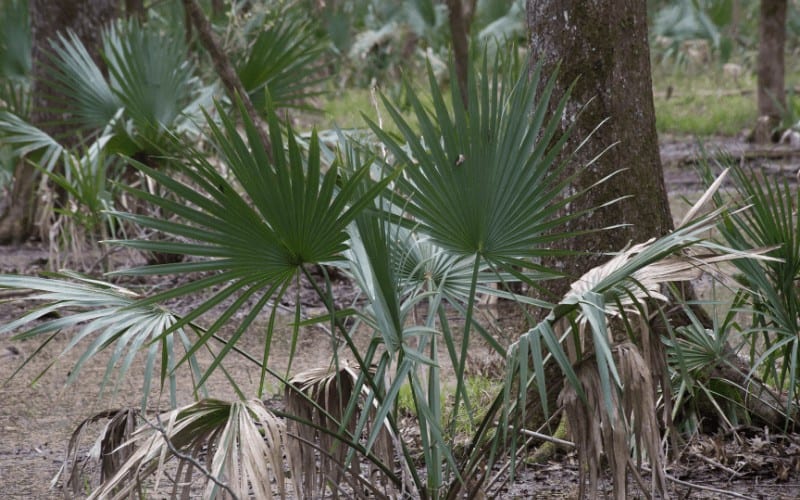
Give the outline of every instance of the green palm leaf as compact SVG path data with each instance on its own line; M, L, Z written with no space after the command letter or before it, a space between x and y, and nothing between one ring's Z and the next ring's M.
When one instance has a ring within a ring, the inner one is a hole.
M0 136L5 144L11 147L13 155L21 157L28 156L32 159L36 159L38 165L47 171L52 171L65 152L64 147L50 135L14 114L7 111L0 111Z
M311 106L302 103L302 100L321 93L313 88L322 82L327 78L322 70L322 57L328 49L319 39L316 26L310 18L298 15L298 9L285 9L281 12L270 16L269 25L263 28L247 50L237 68L237 72L254 105L257 109L266 111L268 102L267 95L275 107L294 107L309 110L313 110Z
M246 139L239 135L236 124L219 108L220 126L208 118L211 136L221 160L230 171L230 179L224 178L200 151L188 150L188 164L176 166L186 180L140 165L141 169L181 202L139 190L129 189L135 195L161 208L165 213L177 216L175 220L120 213L116 215L176 237L174 241L118 241L122 245L152 251L199 257L190 262L140 268L121 272L127 274L177 274L205 272L207 276L151 298L152 302L197 292L218 284L224 287L179 322L179 326L195 319L231 296L236 299L209 328L189 354L200 348L252 297L256 302L236 329L231 338L201 379L205 379L218 365L262 309L280 297L292 279L297 278L303 266L339 260L347 247L347 227L356 215L374 199L390 180L376 183L363 193L358 186L369 171L364 166L345 179L339 176L337 162L323 172L317 135L311 137L307 156L300 148L291 129L285 146L277 116L272 112L269 117L273 164L269 160L253 123L245 117L244 124ZM268 362L269 348L265 347L264 366Z
M64 356L81 342L89 343L72 368L67 383L78 381L82 367L104 349L112 349L100 390L110 383L119 384L125 377L139 351L146 350L146 368L142 393L142 408L146 408L157 360L161 362L160 383L162 387L168 382L171 404L176 405L177 375L173 370L179 357L175 344L176 339L187 352L193 345L183 328L174 328L180 318L159 306L141 304L139 295L124 288L71 273L62 273L50 279L8 275L0 275L0 288L31 290L39 293L29 296L26 300L43 301L44 305L11 322L0 327L0 336L24 327L28 329L16 334L15 339L27 339L47 335L46 343L62 332L72 337L60 356ZM199 374L199 365L194 356L189 356L189 363L196 378ZM41 320L54 312L69 313L55 319ZM40 320L34 327L27 326L36 320Z
M188 59L185 44L180 37L163 33L152 26L142 26L135 22L113 24L104 34L103 51L110 75L111 88L115 96L124 107L127 117L131 118L137 130L147 141L158 143L163 129L171 129L176 126L183 110L188 104L196 81L193 77L193 69Z
M117 111L123 104L114 94L102 72L75 33L69 31L67 35L59 34L55 40L51 40L50 44L53 51L50 58L51 70L53 77L51 84L64 98L63 109L71 115L69 119L79 126L95 130L105 127L114 117Z
M403 136L405 145L371 123L374 130L400 162L409 166L397 184L405 203L403 207L419 226L419 231L429 235L439 245L458 254L479 256L494 264L522 264L518 259L540 256L549 252L544 244L555 238L547 232L566 221L555 216L559 208L569 201L557 201L564 184L554 159L567 137L556 137L556 130L565 101L557 104L551 118L545 119L554 80L540 82L540 69L535 69L530 79L526 71L519 71L517 79L506 76L492 76L485 65L481 76L469 75L469 107L464 107L456 92L448 107L429 67L430 88L432 93L433 111L429 112L412 90L407 92L421 131L414 131L397 109L384 97L384 103ZM541 84L543 91L537 101L535 91Z
M753 372L760 371L764 379L774 382L779 390L788 392L786 413L792 415L796 410L797 397L800 392L800 369L795 362L800 356L800 338L797 334L800 314L800 288L796 285L800 274L800 219L797 215L800 199L797 190L784 181L763 178L760 174L735 165L731 169L736 201L748 204L747 209L728 214L717 226L725 244L742 251L764 247L770 248L773 259L756 261L746 259L733 262L739 273L737 277L747 296L748 306L753 318L750 327L743 332L751 345ZM719 195L714 201L719 208L724 208L728 200ZM710 170L707 166L704 174L708 183L710 179Z

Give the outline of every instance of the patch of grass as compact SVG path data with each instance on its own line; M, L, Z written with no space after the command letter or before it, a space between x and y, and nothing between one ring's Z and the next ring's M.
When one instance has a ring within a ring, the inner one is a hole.
M703 68L690 69L659 66L653 68L654 96L657 129L659 134L693 135L703 137L718 135L727 136L737 135L754 127L757 117L756 78L745 67L742 74L736 79L724 73L721 65L713 64ZM791 92L787 97L790 101L791 109L797 109L800 99ZM787 83L796 81L800 73L795 69L785 79Z
M689 95L674 98L667 100L662 98L655 101L656 119L656 124L659 135L666 133L683 135L710 136L717 135L732 136L752 127L755 121L757 110L753 95L729 95L725 96L701 95Z
M503 381L481 376L468 376L465 385L468 397L473 410L472 421L462 405L460 412L456 417L456 423L454 431L455 435L466 435L474 431L472 422L480 421L497 392L501 388ZM413 398L410 385L406 384L400 387L397 401L398 409L401 413L410 414L415 414ZM446 422L451 419L451 404L454 397L455 387L450 385L442 393L440 402L443 416Z
M661 133L704 136L721 135L736 135L749 128L755 123L757 110L755 90L756 86L754 76L748 73L742 74L736 79L726 76L720 65L711 65L702 72L656 66L653 71L655 109L657 130Z
M360 87L353 87L333 89L320 99L319 106L321 113L299 117L303 128L315 127L319 130L328 130L336 128L344 130L353 129L369 130L369 127L364 116L376 123L382 123L383 129L392 134L400 134L399 130L383 104L380 96L381 92L400 110L404 118L413 129L417 127L418 121L406 99L406 92L398 82L390 88L373 92L369 89ZM421 77L412 82L413 89L417 96L427 108L432 108L432 103L427 81ZM442 89L445 102L449 104L451 94L449 87Z

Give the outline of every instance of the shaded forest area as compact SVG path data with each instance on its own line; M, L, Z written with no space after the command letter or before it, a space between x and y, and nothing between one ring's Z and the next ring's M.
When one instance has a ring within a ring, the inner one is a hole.
M324 2L40 0L0 0L0 271L0 482L10 497L122 498L128 495L240 498L304 497L389 498L578 497L795 498L800 492L800 438L797 434L800 240L797 185L800 115L793 85L800 24L798 5L787 0L562 1L454 0Z

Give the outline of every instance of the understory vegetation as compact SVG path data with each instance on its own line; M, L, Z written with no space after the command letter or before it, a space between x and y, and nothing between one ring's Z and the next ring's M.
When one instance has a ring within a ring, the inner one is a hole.
M29 36L25 1L2 1L0 68L0 185L9 190L19 161L42 173L42 236L51 249L53 271L40 275L0 275L0 288L25 292L28 314L0 326L2 340L48 343L57 335L71 338L66 351L80 350L67 383L87 383L80 370L110 352L100 392L112 390L144 358L144 383L139 404L90 416L75 431L58 484L98 499L161 491L225 498L320 497L454 498L496 494L533 448L564 427L581 458L591 493L604 466L610 468L616 493L626 490L627 473L648 462L652 493L667 494L666 462L677 454L674 444L710 425L719 430L750 422L784 433L796 423L800 375L800 235L797 187L722 159L698 167L704 188L675 229L661 238L633 243L574 281L567 295L543 302L525 292L564 277L540 264L583 214L565 210L582 192L562 196L571 182L558 158L567 139L555 133L567 99L551 100L555 81L517 47L525 39L522 2L476 2L465 101L457 90L443 3L432 2L270 2L231 8L215 25L247 94L226 97L206 51L185 36L182 12L154 1L145 21L120 20L102 30L102 70L77 37L61 32L50 41L53 85L64 97L65 119L82 141L74 147L30 124L30 59L15 60L10 41ZM753 87L744 57L736 80L712 80L668 49L653 49L665 78L656 82L659 131L695 135L739 133L756 114L747 92L724 98L700 92L707 85L719 92ZM311 331L324 332L335 349L330 364L307 370L291 370L301 339ZM230 363L251 363L261 374L252 392L225 371ZM475 343L485 346L495 363L478 377L468 368ZM685 299L681 287L702 278L714 281L710 300ZM291 344L287 370L276 369L271 347L280 335ZM708 58L718 67L743 53L712 43ZM233 398L223 398L206 387L211 375L227 377ZM485 313L498 302L519 323L511 329ZM99 420L105 424L97 446L86 452L86 428ZM337 276L347 280L358 292L349 304L337 299ZM542 429L528 427L535 407L556 418ZM177 378L192 381L191 404L178 403ZM312 287L318 307L306 307L300 298L301 282ZM82 462L98 461L102 476L84 478ZM547 389L563 385L558 408L548 407ZM259 338L258 350L243 348L245 335ZM798 112L789 109L785 124L795 126ZM170 407L153 404L156 390ZM269 403L276 386L282 403ZM560 379L544 377L556 365ZM189 311L174 305L192 299Z

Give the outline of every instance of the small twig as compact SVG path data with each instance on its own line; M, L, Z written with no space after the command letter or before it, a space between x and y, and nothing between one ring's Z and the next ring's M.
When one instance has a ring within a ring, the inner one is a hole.
M710 486L701 485L681 480L674 477L668 474L665 474L666 479L676 484L690 488L713 492L719 494L726 495L731 497L749 500L756 500L755 498L744 495L738 493L717 488ZM652 473L651 469L645 466L641 466L643 471Z
M728 467L708 457L702 455L698 453L691 452L689 455L699 459L714 467L722 470L730 474L734 477L741 477L745 475L742 473Z
M205 476L217 485L227 491L234 500L238 500L238 497L228 485L222 482L207 470L198 460L191 456L180 452L174 446L171 440L164 429L158 414L156 414L156 418L157 424L153 424L143 416L142 417L143 421L150 427L154 429L160 433L164 439L171 453L179 459L184 460L196 468Z
M517 429L517 431L524 435L544 441L551 442L551 443L570 448L574 448L577 446L572 442L568 441L557 438L544 434L532 431L525 429Z
M216 39L209 22L195 0L182 0L185 10L197 30L200 41L211 57L215 68L225 87L232 99L238 95L242 102L248 115L255 125L268 158L272 162L272 146L266 131L267 127L263 120L256 110L242 82L229 59L224 53Z

